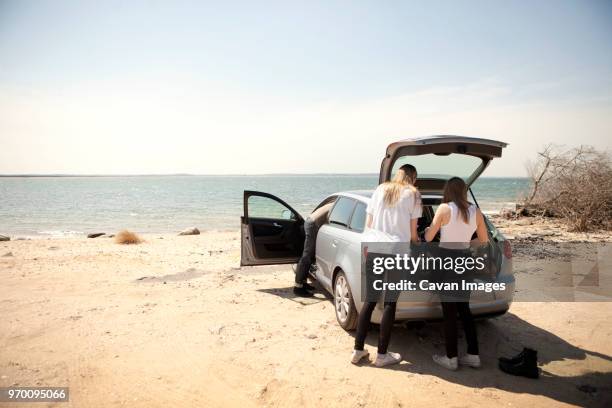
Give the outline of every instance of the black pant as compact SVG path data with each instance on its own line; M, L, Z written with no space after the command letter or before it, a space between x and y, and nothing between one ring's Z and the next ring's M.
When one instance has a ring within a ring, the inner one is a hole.
M449 358L457 357L458 351L457 315L458 313L462 321L466 337L468 354L479 354L476 330L475 324L469 306L469 302L441 302L444 320L444 330L446 346L446 353Z
M314 260L315 256L316 237L318 230L316 223L312 219L307 219L304 224L305 240L302 255L297 265L295 277L295 282L297 287L301 287L306 282L310 268Z
M396 302L385 302L380 327L378 346L378 354L386 354L390 339L391 333L395 318ZM364 350L364 343L370 324L372 314L377 302L368 302L364 304L359 317L356 335L355 338L355 350Z

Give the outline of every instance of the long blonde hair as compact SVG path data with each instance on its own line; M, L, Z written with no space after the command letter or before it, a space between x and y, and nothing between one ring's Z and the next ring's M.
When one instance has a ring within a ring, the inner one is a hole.
M408 188L412 190L416 195L418 200L420 198L418 191L414 185L417 177L417 171L415 167L409 164L405 164L400 167L392 180L384 183L384 192L383 201L387 207L394 207L398 202L403 189Z

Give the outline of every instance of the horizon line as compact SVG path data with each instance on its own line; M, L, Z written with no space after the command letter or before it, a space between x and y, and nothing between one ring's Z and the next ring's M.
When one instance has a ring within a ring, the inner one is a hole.
M0 178L34 178L39 177L43 178L82 177L184 177L219 177L223 176L230 177L253 176L327 176L331 175L342 176L378 176L380 173L363 173L359 172L351 173L339 173L322 172L318 173L229 173L225 174L217 173L204 174L190 173L154 173L132 174L101 174L57 173L32 173L10 174L0 174ZM481 178L529 178L526 176L482 176Z

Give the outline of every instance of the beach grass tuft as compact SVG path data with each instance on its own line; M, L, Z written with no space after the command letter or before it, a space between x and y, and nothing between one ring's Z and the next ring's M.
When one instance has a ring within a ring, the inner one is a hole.
M143 241L136 233L126 230L121 230L115 237L115 242L119 244L139 244L143 242Z

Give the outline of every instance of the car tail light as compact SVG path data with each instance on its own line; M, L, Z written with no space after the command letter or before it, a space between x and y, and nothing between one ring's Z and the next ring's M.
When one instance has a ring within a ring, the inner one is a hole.
M504 256L509 259L512 258L512 248L510 243L509 240L504 240L503 243L503 248Z

